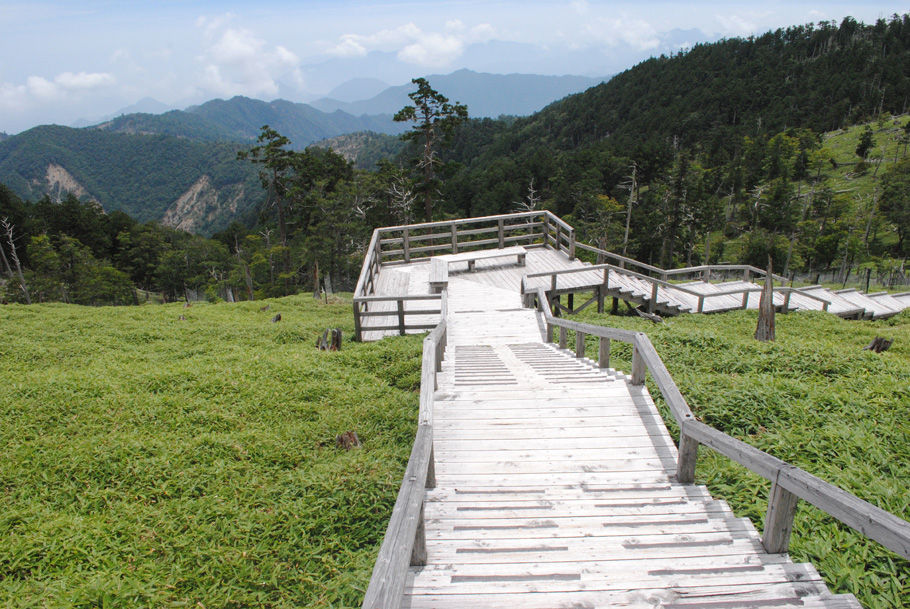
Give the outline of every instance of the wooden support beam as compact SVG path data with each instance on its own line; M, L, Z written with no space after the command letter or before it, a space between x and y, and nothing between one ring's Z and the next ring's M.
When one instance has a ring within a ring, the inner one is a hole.
M457 255L458 251L458 239L457 226L454 224L452 224L451 229L451 239L452 253Z
M409 229L405 228L403 231L403 252L405 264L410 262L410 242Z
M677 481L681 483L688 484L694 482L699 442L685 433L684 429L681 429L679 443L677 467Z
M656 308L658 293L659 285L653 282L651 290L651 296L648 305L648 313L654 313Z
M410 566L422 566L426 565L427 559L426 538L424 508L424 502L421 502L417 527L410 562Z
M576 341L575 350L576 358L581 359L585 357L585 333L576 330Z
M632 370L632 385L643 385L645 380L646 371L647 371L646 365L639 348L635 345L633 345Z
M559 349L567 349L567 329L564 327L560 327L559 336Z
M498 221L498 236L499 244L498 246L501 250L504 246L504 222L501 217Z
M599 341L598 364L601 369L609 368L611 345L611 339L604 337L600 337Z
M355 341L362 342L362 334L360 312L360 302L353 302L353 309L355 328Z
M598 313L604 313L604 286L598 286L595 290L596 290L597 308Z
M403 337L406 333L405 328L404 299L397 299L397 306L398 326L399 334Z
M784 553L788 551L795 513L798 501L798 497L780 486L776 480L772 484L769 495L768 504L762 539L762 543L768 553Z

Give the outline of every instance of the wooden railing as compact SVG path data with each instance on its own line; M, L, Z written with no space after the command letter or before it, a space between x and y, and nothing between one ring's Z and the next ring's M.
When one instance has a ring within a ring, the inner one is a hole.
M376 250L378 260L383 264L408 263L424 260L432 256L443 254L455 254L476 249L495 247L502 248L510 244L529 245L543 245L546 241L547 227L556 224L567 228L563 232L570 232L574 242L574 230L548 211L535 211L482 217L379 228Z
M423 341L422 365L417 432L401 486L374 567L362 606L363 609L397 609L401 603L409 565L422 565L426 563L426 539L424 523L424 504L426 496L426 489L435 487L435 463L433 447L433 411L434 393L437 388L437 374L440 370L447 342L446 309L446 290L442 294L442 319Z
M439 295L376 294L379 273L384 266L422 261L436 255L451 254L479 249L500 248L516 244L530 246L558 248L573 259L575 250L575 230L548 210L379 228L375 230L367 248L353 299L353 307L355 326L355 340L362 340L365 333L373 331L397 331L400 335L412 330L428 330L436 325L411 321L414 316L438 314L438 310L410 306L422 300L439 300ZM381 325L369 325L370 318L392 318L394 322Z
M653 314L660 296L660 290L681 292L697 299L696 312L703 314L706 300L725 296L742 295L742 302L740 308L746 308L748 303L748 294L761 292L762 288L757 286L750 288L737 288L711 293L702 293L680 284L673 284L664 279L659 279L612 264L598 264L585 267L526 274L522 280L522 293L526 291L526 280L541 277L550 277L550 292L554 294L559 288L557 279L561 276L589 272L602 271L603 279L598 286L602 287L604 292L610 288L609 272L636 278L649 284L648 303L648 311ZM791 294L796 293L822 303L822 310L827 311L830 302L820 297L803 292L799 289L787 287L775 287L774 292L784 294L784 311L789 310ZM715 265L703 268L712 269L730 269L741 270L746 274L757 272L765 273L759 269L746 265ZM666 271L658 269L665 275L672 274L676 271L687 272L692 269L681 269Z
M706 446L740 464L771 482L762 540L763 545L769 553L780 553L788 550L798 500L803 499L869 538L874 540L905 558L910 559L910 523L800 469L696 420L688 405L647 336L642 333L585 324L554 317L551 313L545 288L539 287L525 295L525 305L536 305L546 324L546 340L554 343L554 330L559 327L559 346L567 348L567 331L576 331L575 350L576 357L585 357L585 339L587 335L599 337L598 361L601 368L609 367L610 340L632 344L632 385L642 385L649 372L680 429L676 478L681 483L693 483L699 446Z

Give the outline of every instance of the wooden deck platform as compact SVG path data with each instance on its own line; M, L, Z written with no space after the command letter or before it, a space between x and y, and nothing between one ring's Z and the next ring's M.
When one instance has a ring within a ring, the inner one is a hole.
M574 357L543 341L537 312L522 308L517 286L521 270L492 266L487 272L450 275L448 291L448 344L434 399L433 417L436 487L427 491L425 511L427 565L409 568L404 593L403 607L453 609L477 608L526 609L628 607L656 608L860 607L852 596L832 596L812 566L792 563L785 554L766 554L757 531L747 519L736 518L724 501L715 501L703 487L676 482L677 450L645 386L631 384L626 374ZM562 264L551 250L530 250L527 264Z

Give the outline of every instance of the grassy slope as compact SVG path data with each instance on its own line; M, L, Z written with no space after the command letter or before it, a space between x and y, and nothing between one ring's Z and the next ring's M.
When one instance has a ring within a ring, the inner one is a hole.
M271 301L270 312L259 312L262 303L104 308L53 305L0 307L5 339L0 346L0 570L0 607L359 607L409 452L416 416L420 337L409 337L367 345L345 342L341 353L318 352L313 345L325 327L342 327L346 342L352 330L349 299L328 305L303 296ZM335 447L335 435L350 428L359 434L364 448L347 452ZM284 321L269 323L276 310Z
M751 311L709 316L685 315L668 319L660 326L636 317L601 315L585 312L579 316L586 322L644 331L648 334L699 419L837 485L905 519L910 519L910 311L886 321L868 322L846 321L825 313L798 313L777 316L777 341L767 344L753 340L757 313ZM910 564L807 504L800 503L790 552L795 560L812 562L836 591L855 593L866 608L910 607ZM726 499L739 516L749 516L760 530L767 504L768 483L711 450L702 448L697 471L698 482L706 483L715 497ZM861 349L878 334L895 340L891 349L879 355ZM629 371L630 349L614 343L612 366ZM587 347L589 355L597 352L592 340ZM665 409L664 420L672 420Z

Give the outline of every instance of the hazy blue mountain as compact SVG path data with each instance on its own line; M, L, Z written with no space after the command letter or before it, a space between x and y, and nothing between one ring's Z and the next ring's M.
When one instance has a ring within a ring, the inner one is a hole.
M502 115L528 115L567 95L585 90L606 79L577 76L547 76L531 74L511 74L507 75L480 73L464 69L445 75L431 75L426 77L432 86L451 100L467 104L470 115L476 117L496 117ZM322 99L312 104L324 110L335 109L355 115L382 113L393 114L410 102L407 94L415 89L412 83L400 86L390 87L372 98L350 103L342 103L336 100Z
M332 89L326 96L326 97L344 102L351 102L369 98L378 94L390 86L389 84L379 79L373 78L357 78L345 82Z

